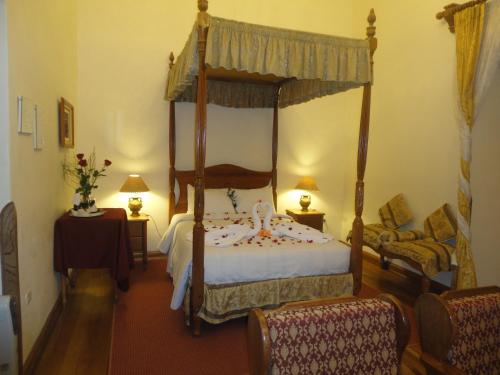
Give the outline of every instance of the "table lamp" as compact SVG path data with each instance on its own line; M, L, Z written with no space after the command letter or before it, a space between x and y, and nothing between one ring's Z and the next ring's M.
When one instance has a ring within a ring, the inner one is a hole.
M298 183L295 187L295 189L298 189L306 191L319 191L319 189L316 184L315 179L309 176L305 176L300 179ZM308 208L311 202L311 196L308 194L302 194L299 202L302 208L302 211L308 211Z
M142 207L142 201L141 197L136 194L138 193L150 191L148 187L140 176L136 174L130 174L120 189L120 192L130 193L134 193L129 198L129 202L128 206L131 212L131 216L135 217L140 216L139 212Z

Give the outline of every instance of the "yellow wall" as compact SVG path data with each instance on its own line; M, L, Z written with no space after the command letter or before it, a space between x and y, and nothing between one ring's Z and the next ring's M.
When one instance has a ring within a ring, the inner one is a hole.
M10 156L12 199L17 206L21 296L22 300L23 342L25 359L57 298L58 284L53 268L53 228L55 220L69 206L68 190L63 181L61 163L65 153L58 145L58 115L57 108L58 98L62 96L71 101L76 101L76 2L68 0L47 0L42 2L34 0L7 0L7 13L9 56ZM13 129L17 129L17 95L29 97L38 105L39 123L42 128L44 142L43 151L34 151L32 136L20 135ZM29 305L24 297L29 291L33 294Z
M447 1L417 1L363 0L355 3L355 14L373 6L378 16L377 23L377 35L379 39L379 47L375 55L375 84L373 88L372 120L366 177L365 222L378 222L377 209L390 198L401 191L405 194L415 215L413 227L423 229L423 219L446 201L456 207L459 156L457 114L455 100L455 36L448 31L447 24L436 20L435 15ZM500 262L499 248L500 244L496 231L500 219L499 200L494 198L500 187L497 163L499 159L498 146L500 131L498 124L500 91L497 82L496 88L492 89L473 134L473 150L472 183L474 202L473 210L472 247L476 258L479 284L500 284L500 279L496 267ZM445 282L449 282L449 275L439 279Z
M10 174L9 151L9 140L8 111L8 92L7 47L6 20L4 0L0 0L0 210L10 199ZM1 270L0 272L0 292L1 290Z
M9 150L9 135L8 112L8 95L7 44L5 4L4 0L0 0L0 210L10 201L10 173ZM2 272L0 266L0 294L2 290Z
M162 232L166 229L168 206L168 103L163 100L167 73L169 52L180 53L195 20L196 1L175 0L139 2L135 1L105 2L98 0L79 1L78 16L79 105L78 109L79 121L76 136L80 143L80 150L85 152L95 147L99 157L111 159L114 163L107 178L102 180L96 195L100 206L126 206L126 198L117 193L128 173L141 173L152 191L145 195L144 212L152 214ZM340 236L345 190L345 160L348 153L355 154L355 143L346 142L346 128L358 128L360 93L353 93L326 98L281 111L279 141L279 211L299 206L297 192L290 192L297 182L300 175L309 174L315 176L321 191L314 194L312 206L326 212L330 231ZM271 169L271 144L272 110L237 110L208 105L207 165L230 162L254 169L267 170ZM350 4L326 0L316 1L314 8L305 0L291 2L273 1L246 1L214 0L209 3L209 12L215 15L244 21L332 34L352 35L352 8ZM182 169L193 169L193 140L194 108L193 104L177 104L177 168ZM154 250L159 239L150 222L149 229L149 248Z

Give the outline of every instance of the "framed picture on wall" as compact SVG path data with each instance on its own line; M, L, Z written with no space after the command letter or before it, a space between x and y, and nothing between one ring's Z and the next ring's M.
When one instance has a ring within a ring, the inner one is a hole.
M74 148L74 106L62 97L59 104L59 123L60 147Z

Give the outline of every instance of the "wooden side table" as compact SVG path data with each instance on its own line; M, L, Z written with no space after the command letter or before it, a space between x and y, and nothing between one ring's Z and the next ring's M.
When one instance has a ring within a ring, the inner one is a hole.
M130 239L131 247L133 253L140 253L142 258L143 267L144 271L147 267L148 258L147 251L147 223L150 219L146 216L142 215L138 216L134 216L128 215L128 222Z
M287 209L286 214L292 217L296 221L301 224L309 226L323 232L323 221L324 213L314 210L303 211L300 209Z

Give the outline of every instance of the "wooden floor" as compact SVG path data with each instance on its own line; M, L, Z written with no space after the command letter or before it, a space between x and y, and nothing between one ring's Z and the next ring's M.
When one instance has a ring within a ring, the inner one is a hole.
M69 288L69 297L60 319L51 337L44 353L34 374L47 375L96 375L107 374L108 360L111 342L111 329L113 313L114 293L113 284L108 272L104 270L83 270L78 273L76 287L73 289Z
M71 375L75 374L96 375L107 375L108 360L111 340L111 328L113 316L113 303L114 293L111 280L107 272L103 270L86 270L79 273L75 289L71 290L67 304L38 365L35 373L42 375ZM418 294L420 284L414 280L394 272L381 270L376 263L364 260L363 281L372 287L395 295L405 304L412 307ZM418 360L418 349L414 347L408 347L404 355L402 371L402 375L426 375Z

